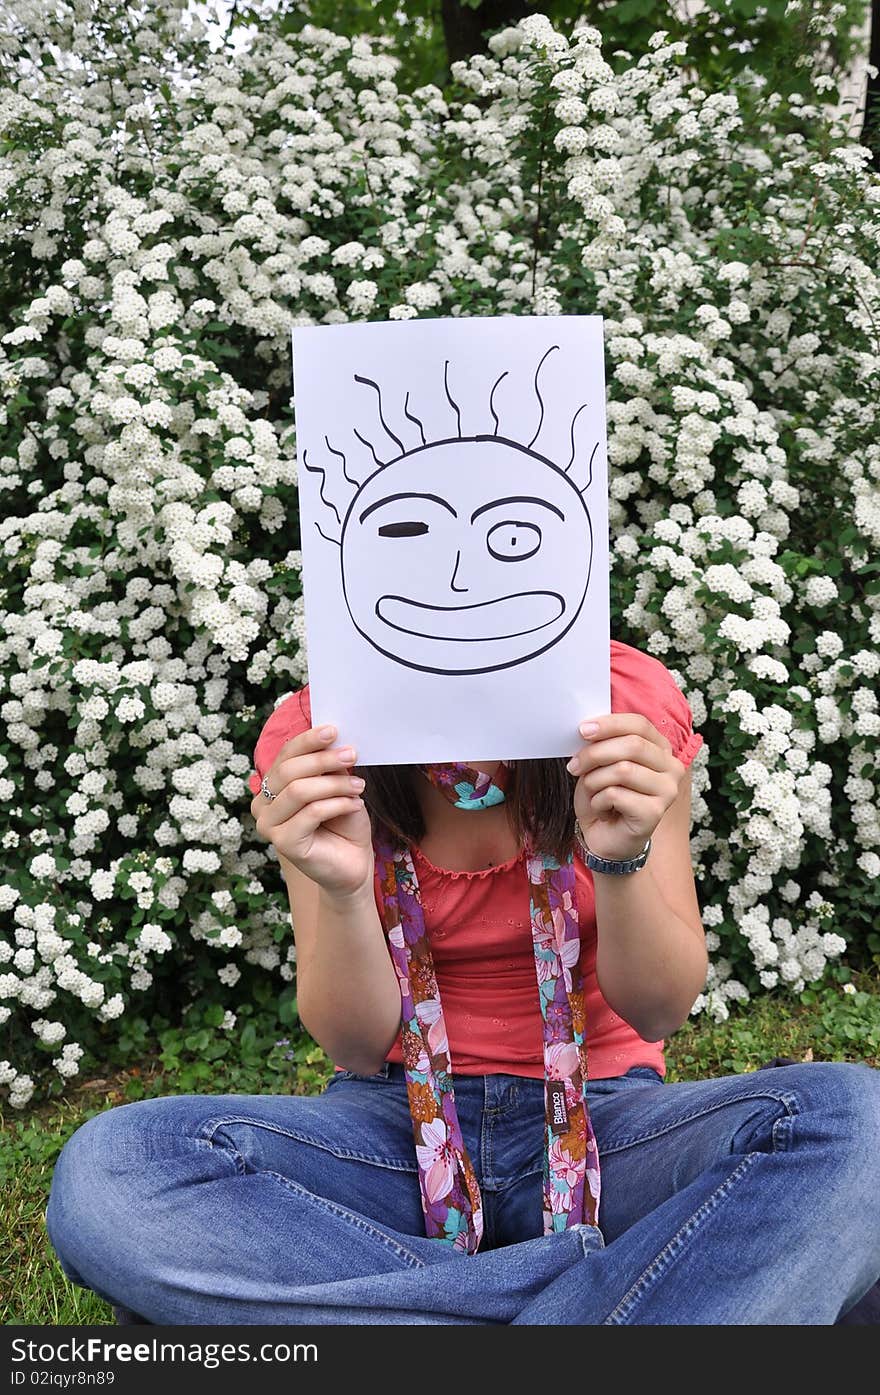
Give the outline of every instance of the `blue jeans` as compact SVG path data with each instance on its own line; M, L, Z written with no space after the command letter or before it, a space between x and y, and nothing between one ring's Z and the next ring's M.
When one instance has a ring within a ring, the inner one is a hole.
M854 1064L810 1063L703 1081L666 1084L647 1066L590 1085L590 1105L602 1163L601 1230L583 1225L545 1238L542 1233L543 1081L505 1074L458 1078L455 1088L459 1117L484 1198L485 1232L482 1251L469 1257L425 1236L403 1068L389 1063L376 1076L337 1075L320 1095L170 1095L113 1107L83 1124L64 1145L54 1171L46 1218L50 1239L69 1278L156 1324L833 1324L880 1278L880 1071Z

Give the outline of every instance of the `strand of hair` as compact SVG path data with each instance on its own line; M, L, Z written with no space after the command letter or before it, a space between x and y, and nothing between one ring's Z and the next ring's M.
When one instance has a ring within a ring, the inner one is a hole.
M356 382L371 386L375 389L378 399L378 412L380 421L382 426L385 431L397 445L402 453L405 453L405 448L402 442L388 426L384 418L382 407L381 391L378 384L373 380L354 373L354 378Z
M528 444L528 448L530 449L539 435L543 426L544 414L544 403L538 387L538 376L543 365L546 359L552 351L559 349L559 345L552 345L545 353L541 359L537 367L534 380L534 389L540 405L540 417L537 430Z
M493 434L497 436L500 424L499 418L495 412L493 404L494 393L504 377L508 376L509 370L505 370L496 381L490 393L489 404L490 412L495 422L495 430Z
M389 463L384 461L380 460L372 443L363 437L356 428L353 428L355 434L362 444L369 448L376 464L380 469L384 467Z
M409 391L407 391L405 399L404 410L404 415L418 426L421 434L422 445L427 447L427 443L422 422L408 411Z
M444 369L444 386L447 398L456 413L457 421L457 435L461 439L461 416L459 407L452 398L449 391L447 377L448 374L449 360L446 359Z
M359 482L353 479L348 475L346 466L347 466L346 458L343 453L332 446L326 434L325 433L324 439L329 451L340 458L343 462L342 467L343 474L346 480L355 487L359 487Z
M304 466L308 472L319 473L322 477L322 481L319 492L322 503L327 507L331 508L336 516L337 522L341 524L341 517L333 502L325 497L324 493L324 489L326 482L326 471L321 467L309 465L307 457L307 451L304 446L302 454Z
M588 404L584 403L577 409L572 420L570 432L571 450L571 457L565 469L564 473L568 474L574 462L575 456L575 443L574 436L576 420L581 411L583 411Z

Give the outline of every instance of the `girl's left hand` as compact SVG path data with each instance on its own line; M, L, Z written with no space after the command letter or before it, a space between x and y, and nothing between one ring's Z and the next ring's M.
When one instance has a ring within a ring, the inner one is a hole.
M576 752L566 768L577 777L573 804L585 843L595 855L611 859L629 859L638 855L677 796L687 768L672 753L671 743L643 715L632 713L615 713L592 719L599 727Z

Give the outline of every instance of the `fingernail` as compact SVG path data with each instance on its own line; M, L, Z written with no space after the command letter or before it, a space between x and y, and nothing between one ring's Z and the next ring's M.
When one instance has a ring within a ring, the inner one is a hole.
M345 747L340 749L335 753L343 764L354 764L355 750L351 747Z
M573 774L576 773L578 763L576 757L572 757L572 759L567 763L566 767L567 771Z
M599 729L599 724L596 722L584 722L580 724L578 729L581 735L586 738L595 734Z
M326 725L318 729L318 734L321 739L330 739L335 733L336 728L331 725Z

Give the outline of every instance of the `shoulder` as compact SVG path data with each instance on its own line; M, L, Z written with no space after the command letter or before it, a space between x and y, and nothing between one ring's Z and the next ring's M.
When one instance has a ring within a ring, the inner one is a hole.
M669 669L656 657L641 649L612 638L611 643L611 676L612 694L616 688L623 693L642 689L648 691L676 685Z
M662 735L670 740L674 755L686 765L690 764L703 743L703 737L694 731L692 711L676 678L658 658L628 644L611 639L611 710L619 712L637 712L648 718Z
M255 774L251 775L249 783L254 794L259 791L261 779L272 764L282 745L293 737L310 728L312 724L308 683L301 689L290 694L281 701L266 720L258 737L254 751Z

